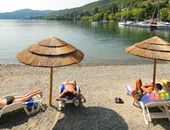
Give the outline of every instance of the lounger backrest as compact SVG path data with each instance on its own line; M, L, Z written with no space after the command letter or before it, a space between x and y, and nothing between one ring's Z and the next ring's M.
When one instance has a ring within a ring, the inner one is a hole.
M23 108L23 104L21 103L13 103L11 104L6 106L2 109L1 110L2 113L0 114L2 114L13 111L18 109Z
M76 91L79 95L80 91L79 86L76 86Z
M27 103L29 102L25 102L13 103L4 107L3 109L0 109L0 118L3 114L14 111L18 109L24 108L24 109L27 114L28 115L29 115L35 112L39 111L42 99L40 96L41 95L37 95L33 97L34 101L38 104L38 108L37 106L36 109L32 109L32 111L27 110L27 105L28 107Z

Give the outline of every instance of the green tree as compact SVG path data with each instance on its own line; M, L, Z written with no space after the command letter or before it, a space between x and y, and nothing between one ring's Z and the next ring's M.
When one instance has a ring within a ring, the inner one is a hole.
M168 19L170 12L170 10L167 8L162 8L160 11L160 17L161 21L170 21Z
M92 16L83 16L82 18L81 16L81 21L92 21Z
M119 12L118 11L118 5L114 3L114 5L113 3L110 7L110 11L113 13Z
M170 15L169 13L167 20L168 21L170 21Z
M94 9L94 14L100 13L99 12L99 10L96 6Z
M160 17L161 21L170 21L170 8L162 8L160 11Z
M113 20L114 16L114 13L111 13L107 15L107 20L109 21Z
M131 14L133 14L132 10L128 10L128 11L121 12L121 16L123 16L123 19L130 20L131 20L131 19L133 15Z
M139 9L134 9L132 13L134 17L135 17L137 21L143 20L144 15L143 15L145 11L145 9L141 8L137 8Z
M121 14L123 13L119 12L115 14L114 19L121 20Z
M149 2L145 9L146 11L145 12L145 16L144 14L145 19L151 19L152 18L155 7L156 6L154 6L150 3Z
M55 12L55 13L48 15L50 16L43 17L44 19L53 20L77 20L89 21L111 20L118 20L122 19L131 20L136 20L136 19L140 21L146 19L150 19L153 17L157 17L156 9L157 5L157 0L105 0L104 2L102 1L93 2L93 3L77 8L69 9L58 11ZM160 0L159 8L160 10L160 17L162 21L170 21L170 5L169 0Z

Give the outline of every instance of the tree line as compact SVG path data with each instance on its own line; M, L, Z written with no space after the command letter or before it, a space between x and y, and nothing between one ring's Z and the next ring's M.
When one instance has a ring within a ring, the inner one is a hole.
M50 15L43 17L43 19L50 20L69 20L88 21L113 21L117 20L119 21L123 19L126 20L140 21L144 20L148 20L152 18L158 18L159 16L159 20L169 22L170 20L170 0L118 0L101 0L90 4L86 5L82 7L64 10L55 12Z

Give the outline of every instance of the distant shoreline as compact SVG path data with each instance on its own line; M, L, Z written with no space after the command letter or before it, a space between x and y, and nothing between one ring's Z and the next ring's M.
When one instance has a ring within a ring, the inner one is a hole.
M153 64L153 60L151 59L147 61L137 61L133 60L135 61L129 60L131 61L126 60L122 61L124 60L117 61L113 61L115 60L109 62L100 60L96 61L91 61L93 60L89 61L83 60L79 63L78 64L74 64L74 65L81 66L109 66L124 65L142 65L149 64ZM7 59L0 59L0 65L24 65L18 61L19 60ZM156 62L161 63L166 63L166 61L159 61L159 60Z
M88 63L81 63L65 66L62 67L66 67L73 66L77 67L84 66L84 67L89 66L95 66L93 67L98 66L102 66L100 67L105 66L131 66L146 65L150 65L154 64L151 62L147 62L149 63L132 63L124 64L126 63L114 64L102 64ZM19 63L0 63L0 66L30 66L25 64ZM163 62L159 61L157 62L158 66L160 64L170 64L170 62L166 61ZM53 67L56 68L58 67ZM33 65L32 67L34 67Z

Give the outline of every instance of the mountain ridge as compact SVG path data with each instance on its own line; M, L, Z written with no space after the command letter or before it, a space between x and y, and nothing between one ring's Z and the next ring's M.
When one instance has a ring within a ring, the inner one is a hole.
M52 10L42 10L22 9L11 12L0 13L0 19L35 19L56 20L67 20L86 21L111 21L124 19L125 20L131 20L138 21L147 20L152 18L156 18L158 14L153 15L153 12L158 12L158 10L156 10L156 6L158 6L158 0L98 0L98 1L87 4L83 6L69 9L65 9L56 11ZM159 0L159 16L161 21L170 21L170 0Z
M0 13L0 19L30 19L37 18L35 19L41 18L50 14L55 11L53 10L34 10L30 9L26 8L28 9L20 9L15 11L9 12Z

